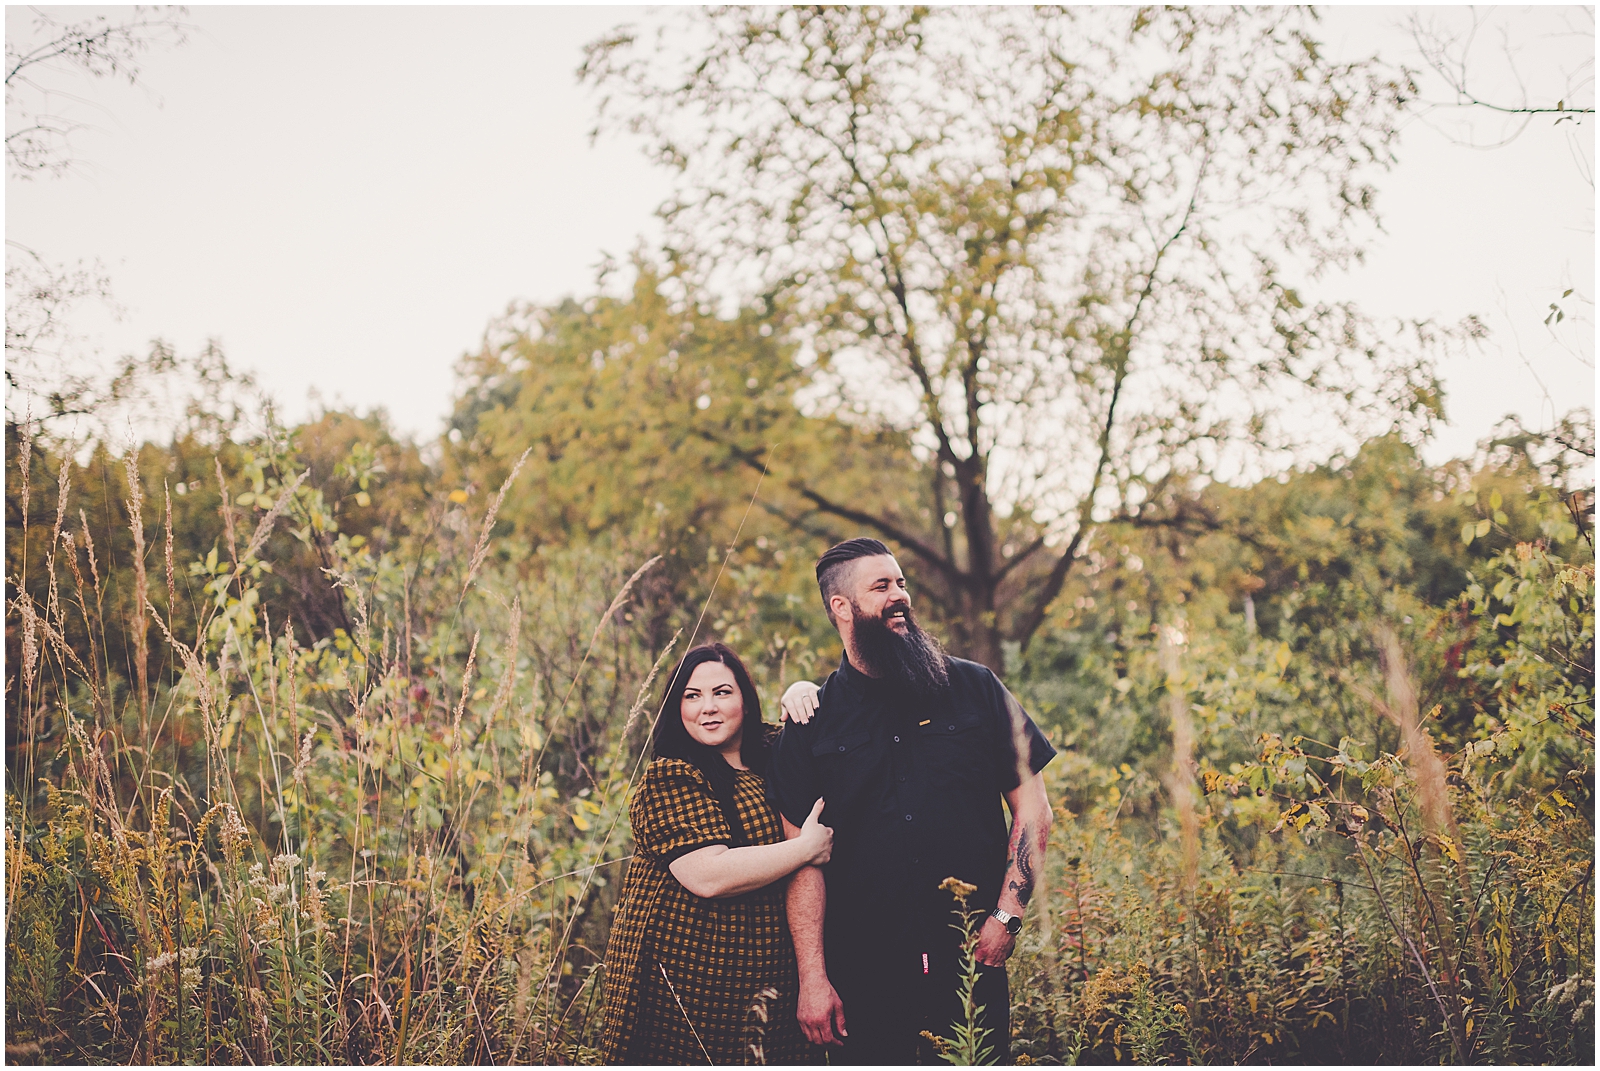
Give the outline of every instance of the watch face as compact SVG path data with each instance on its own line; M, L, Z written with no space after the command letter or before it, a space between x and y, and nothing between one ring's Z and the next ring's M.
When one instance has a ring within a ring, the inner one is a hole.
M1022 919L1017 916L1012 916L1004 925L1009 934L1013 936L1017 935L1022 927Z

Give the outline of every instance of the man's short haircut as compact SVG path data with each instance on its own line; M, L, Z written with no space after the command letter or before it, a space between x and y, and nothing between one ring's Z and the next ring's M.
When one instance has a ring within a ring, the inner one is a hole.
M848 563L861 558L892 555L890 549L879 540L869 537L858 537L837 544L824 553L816 564L816 575L823 603L831 623L837 624L831 606L831 597L837 592Z

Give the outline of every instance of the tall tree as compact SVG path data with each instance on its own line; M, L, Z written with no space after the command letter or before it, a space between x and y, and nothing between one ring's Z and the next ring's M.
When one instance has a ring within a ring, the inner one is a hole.
M816 626L818 640L833 638L819 613L811 567L817 553L844 534L839 526L800 523L759 467L768 459L833 501L892 500L900 511L932 513L930 504L913 500L921 484L904 435L802 414L793 401L807 380L762 302L720 318L683 286L641 257L630 292L517 309L487 331L481 351L463 359L443 473L474 493L491 494L520 462L517 490L497 512L507 554L599 541L612 551L664 557L648 580L682 605L697 605L723 569L757 568L760 579L725 578L723 597L756 604L765 626L791 628L795 616Z
M935 512L931 524L870 499L841 503L779 468L799 520L808 511L887 536L922 562L921 573L960 606L953 622L957 649L999 665L1006 640L1027 644L1100 523L1116 518L1167 523L1191 476L1239 471L1251 461L1351 431L1425 425L1439 409L1439 387L1415 346L1394 347L1351 308L1307 300L1291 280L1352 259L1375 208L1365 174L1386 164L1406 83L1376 62L1334 63L1320 50L1308 13L1286 10L727 8L672 17L648 40L626 28L590 46L582 77L603 88L602 121L648 135L657 158L680 171L676 197L662 208L671 254L708 287L769 293L809 366L808 404L911 436Z

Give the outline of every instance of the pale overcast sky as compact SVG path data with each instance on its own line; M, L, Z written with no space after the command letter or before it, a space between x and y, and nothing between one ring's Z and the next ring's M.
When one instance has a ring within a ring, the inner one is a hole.
M6 237L59 264L101 261L125 315L115 321L86 309L74 323L85 348L107 361L163 337L187 354L215 337L232 362L255 373L293 420L309 411L311 390L329 404L386 408L398 428L426 438L439 434L449 407L455 362L511 300L551 301L592 291L595 266L607 255L620 259L657 232L652 214L668 183L626 139L588 143L595 101L574 79L584 44L639 12L622 8L302 8L194 7L188 43L146 57L141 88L83 77L56 82L83 102L57 102L94 125L74 138L83 166L63 178L6 179ZM1444 365L1451 423L1429 451L1436 459L1463 454L1510 410L1540 428L1573 406L1594 404L1594 117L1575 132L1542 116L1503 149L1458 145L1438 129L1495 141L1503 125L1485 114L1469 126L1443 112L1405 127L1397 168L1378 180L1385 228L1364 268L1310 288L1321 297L1354 298L1372 315L1457 319L1476 312L1494 332L1484 349ZM1589 9L1497 9L1474 54L1490 85L1511 95L1517 87L1496 74L1505 26L1531 92L1586 57L1593 75L1593 17ZM1327 9L1324 35L1335 54L1417 62L1401 8ZM31 35L32 8L6 8L7 39ZM1569 320L1554 335L1541 320L1567 287ZM1429 8L1466 26L1463 12Z

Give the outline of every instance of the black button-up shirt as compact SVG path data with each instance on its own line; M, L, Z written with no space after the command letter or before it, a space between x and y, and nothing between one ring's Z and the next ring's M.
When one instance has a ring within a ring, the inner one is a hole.
M825 937L830 963L838 950L901 951L951 943L954 900L937 886L949 876L977 886L968 907L985 912L995 907L1006 867L1008 832L1002 796L1048 764L1056 752L992 671L977 663L951 658L949 690L933 700L918 700L897 686L865 676L844 660L823 686L816 715L807 725L788 724L775 744L768 793L790 823L801 825L819 795L827 800L820 820L835 829L831 862L824 867L827 892Z

